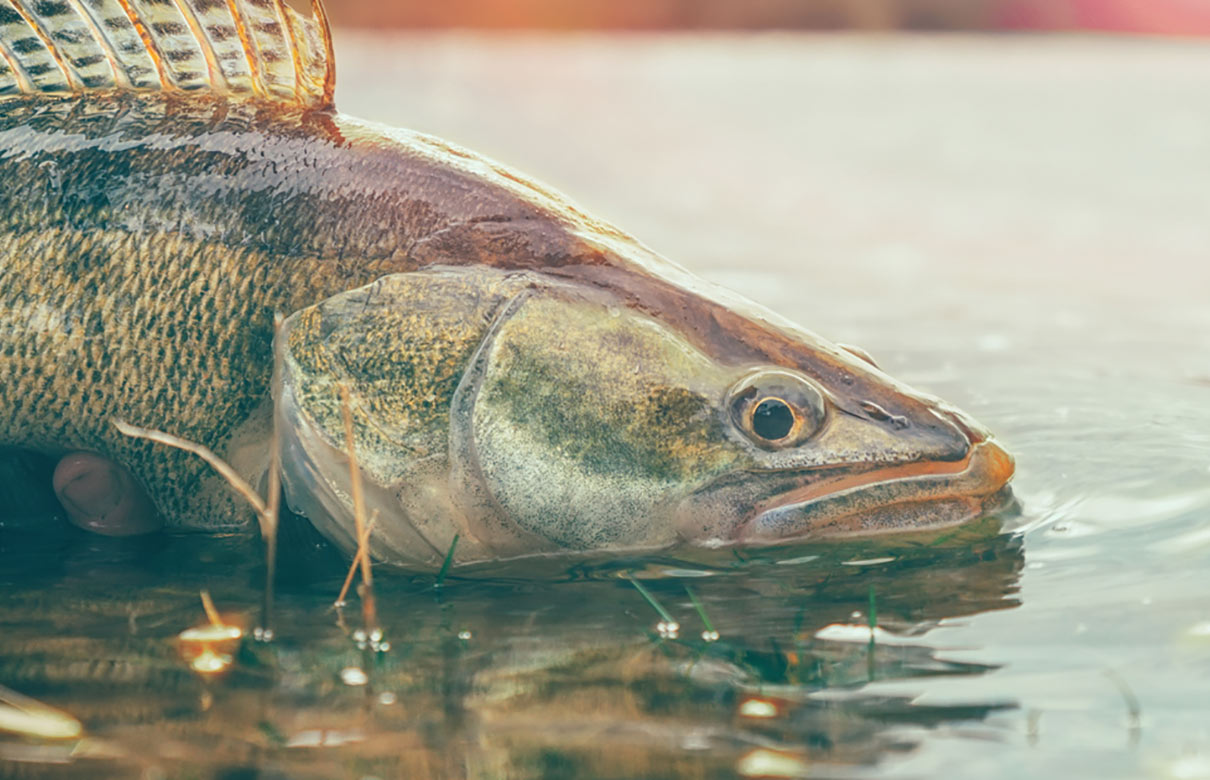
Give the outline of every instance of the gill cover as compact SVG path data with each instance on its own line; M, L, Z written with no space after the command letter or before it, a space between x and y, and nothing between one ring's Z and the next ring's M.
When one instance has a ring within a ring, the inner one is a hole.
M348 388L356 452L365 487L368 511L382 518L372 537L372 552L380 558L424 565L439 562L460 529L449 521L459 511L450 492L450 405L469 365L491 327L513 299L524 295L532 281L528 276L450 269L390 275L368 286L337 295L286 318L275 342L276 365L273 394L282 448L283 484L290 507L309 518L325 535L350 552L356 548L340 387ZM467 537L459 546L462 555L483 552L475 540Z
M546 295L528 297L502 322L469 369L452 427L455 446L474 455L464 459L504 517L519 531L549 547L577 550L667 546L678 539L670 518L687 495L749 458L729 433L727 420L719 414L719 402L739 371L711 360L669 327L626 306L594 300L566 290L550 289Z
M633 310L536 275L473 267L428 270L385 277L372 285L335 296L286 319L278 338L275 396L283 453L283 477L288 503L348 551L355 547L339 387L349 388L356 454L365 482L368 512L378 516L371 550L383 559L422 565L438 565L457 532L459 561L550 551L662 546L676 540L671 518L677 504L691 492L746 458L719 412L719 402L741 371L717 364L667 327Z

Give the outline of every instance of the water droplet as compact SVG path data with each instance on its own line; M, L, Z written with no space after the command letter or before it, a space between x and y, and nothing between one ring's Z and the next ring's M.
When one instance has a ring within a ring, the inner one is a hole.
M339 675L343 683L350 686L365 686L368 682L368 677L365 671L358 667L346 667L340 671Z
M739 711L741 716L753 718L773 718L778 716L779 711L776 703L768 699L750 698L743 701L740 706Z

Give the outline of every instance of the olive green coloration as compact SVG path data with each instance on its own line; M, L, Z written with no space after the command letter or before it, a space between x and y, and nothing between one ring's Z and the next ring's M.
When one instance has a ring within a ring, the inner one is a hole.
M279 428L286 433L285 478L290 503L315 519L348 513L340 498L347 495L344 422L338 387L349 388L358 462L368 486L370 510L400 520L372 536L372 549L385 560L407 559L422 550L426 566L440 560L456 533L466 541L462 560L557 551L666 546L677 541L674 527L650 519L669 515L679 502L720 475L756 464L730 432L723 401L745 369L722 365L657 320L589 292L527 272L511 273L489 268L444 268L388 276L366 287L331 298L290 318L284 326L279 382ZM320 521L325 531L351 549L356 544L347 527Z
M281 440L286 500L340 546L352 549L354 523L339 390L349 389L356 451L375 528L370 550L382 560L436 571L457 535L454 563L546 553L662 547L680 543L714 546L940 527L968 520L998 502L1013 462L970 418L885 376L863 354L838 347L742 299L710 287L546 189L501 166L431 137L359 122L334 112L324 22L301 21L270 0L236 0L225 9L199 0L183 0L146 13L219 14L211 27L178 24L182 37L127 42L159 67L153 80L143 61L108 39L93 41L112 56L112 83L76 71L63 37L39 38L25 17L0 16L0 43L31 51L0 66L0 144L0 443L52 455L83 448L115 458L143 480L170 527L249 529L252 513L196 457L119 435L113 419L167 431L212 448L255 485L264 478L272 435ZM226 30L275 37L246 59L213 33ZM64 3L42 25L70 27L84 11ZM43 66L60 68L62 79L31 78ZM275 344L274 313L288 316ZM126 30L116 16L103 29ZM256 20L277 8L278 22ZM205 73L178 64L206 63Z

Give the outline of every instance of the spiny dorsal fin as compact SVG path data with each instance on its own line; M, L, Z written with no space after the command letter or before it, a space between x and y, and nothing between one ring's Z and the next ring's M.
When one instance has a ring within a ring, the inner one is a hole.
M311 0L315 18L307 18L285 4L285 0L0 0L0 97L21 94L60 94L87 91L147 91L202 90L223 94L253 96L314 107L331 107L334 85L330 30L321 0Z

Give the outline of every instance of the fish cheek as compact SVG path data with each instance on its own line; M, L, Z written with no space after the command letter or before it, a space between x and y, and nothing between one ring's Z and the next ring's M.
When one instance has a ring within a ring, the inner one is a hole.
M522 532L539 537L561 549L608 549L663 546L676 541L675 506L698 485L731 466L739 455L723 431L717 404L724 384L720 369L666 328L628 309L555 298L527 300L499 330L490 344L470 423L481 481L501 513Z
M277 386L279 430L284 432L283 475L291 507L312 507L308 515L325 534L347 548L355 544L345 457L345 428L339 388L348 388L354 441L369 510L380 515L370 544L376 557L417 565L438 564L460 531L460 510L450 492L449 434L452 420L451 404L462 379L499 310L531 283L526 277L479 269L437 269L387 276L366 287L344 292L290 316L282 327ZM486 555L464 532L458 550L468 559Z

